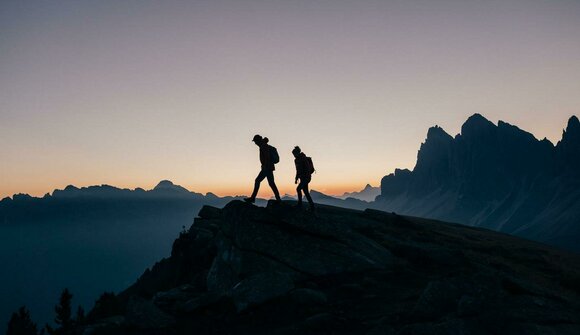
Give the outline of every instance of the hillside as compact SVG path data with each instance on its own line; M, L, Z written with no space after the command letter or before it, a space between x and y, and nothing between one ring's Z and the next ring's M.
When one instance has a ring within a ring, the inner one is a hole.
M62 289L66 287L73 291L75 303L88 308L103 291L120 291L135 280L144 268L156 260L167 256L173 239L185 228L191 224L191 220L204 204L221 208L229 202L243 197L219 197L210 193L204 195L190 191L167 180L163 180L150 190L139 188L132 190L106 185L84 187L68 186L61 190L57 189L41 198L18 194L0 201L0 263L6 269L20 269L7 276L0 276L0 296L4 298L0 302L0 333L2 333L11 313L24 304L29 308L36 321L42 324L53 321L54 316L53 307ZM337 199L312 190L313 199L318 203L361 209L369 207L369 203L355 199ZM258 199L257 204L265 206L266 200Z
M156 260L168 255L172 240L186 227L191 224L191 219L206 203L220 208L235 198L229 197L221 198L211 194L204 195L188 191L168 181L163 181L151 190L136 189L131 190L105 185L79 188L71 185L40 198L23 195L18 195L0 200L0 263L7 274L0 276L0 333L3 333L11 313L25 304L37 322L42 325L54 319L54 306L63 288L67 287L73 292L75 305L80 304L87 310L103 291L120 291L138 278L144 268Z
M384 210L487 228L539 241L580 252L580 246L577 242L580 238L580 121L574 116L570 118L561 140L555 145L546 139L538 140L531 134L514 126L502 121L496 125L476 113L464 123L459 135L452 137L441 128L436 126L429 129L425 142L421 145L413 171L397 169L395 173L384 177L381 183L381 194L374 205Z
M316 215L292 207L289 201L281 205L269 204L265 209L237 201L232 201L222 209L204 206L191 227L174 242L170 256L145 271L141 278L118 296L103 296L90 313L85 324L75 330L87 334L307 334L311 333L352 334L579 334L580 327L580 257L533 242L487 230L371 210L360 211L320 205Z

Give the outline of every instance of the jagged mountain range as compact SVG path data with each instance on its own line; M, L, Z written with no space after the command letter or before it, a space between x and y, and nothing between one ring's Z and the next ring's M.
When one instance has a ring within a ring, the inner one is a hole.
M416 165L413 170L399 169L381 180L381 195L377 197L375 205L381 209L412 215L432 218L496 230L573 250L580 251L578 241L580 237L580 121L574 116L570 118L560 141L555 145L546 139L538 140L531 134L517 127L501 121L496 125L478 114L474 114L464 123L459 134L453 138L438 126L430 128L425 142L421 144Z

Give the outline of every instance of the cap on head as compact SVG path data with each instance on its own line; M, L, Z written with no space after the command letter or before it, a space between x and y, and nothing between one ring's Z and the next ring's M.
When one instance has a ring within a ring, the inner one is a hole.
M295 146L295 147L292 151L293 154L296 155L300 154L301 152L301 150L299 146Z
M252 141L255 142L261 141L263 139L262 136L261 136L257 134L253 137Z

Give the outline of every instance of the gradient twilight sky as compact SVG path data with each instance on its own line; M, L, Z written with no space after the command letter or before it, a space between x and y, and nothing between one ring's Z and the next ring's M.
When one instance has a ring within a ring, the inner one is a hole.
M161 179L169 179L193 191L223 194L248 194L259 168L257 149L250 140L256 132L268 136L281 155L276 176L282 193L294 193L291 147L298 144L313 158L318 171L311 187L332 194L362 188L367 182L374 185L397 167L412 168L428 127L438 124L454 136L466 118L477 111L496 123L499 118L556 143L569 116L580 113L580 0L397 1L243 1L131 1L110 0L0 1L0 198L21 192L39 195L70 184L85 186L97 184L151 188ZM266 183L262 195L271 195Z

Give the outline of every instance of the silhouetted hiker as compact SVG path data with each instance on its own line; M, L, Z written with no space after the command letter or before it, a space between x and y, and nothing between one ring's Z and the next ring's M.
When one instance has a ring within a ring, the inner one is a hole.
M311 180L311 175L315 172L314 168L313 163L311 158L306 156L301 150L297 145L292 151L295 158L294 163L295 161L296 171L295 184L297 184L300 178L300 182L297 187L298 202L297 207L302 207L302 191L309 202L310 208L313 212L314 208L314 203L310 195L308 185Z
M251 197L243 199L247 202L254 204L261 182L266 178L275 195L277 202L282 202L274 180L274 174L275 166L279 161L279 156L277 150L272 146L268 145L268 138L263 138L259 135L255 135L252 141L259 147L259 154L261 165L261 170L255 180L254 189Z

